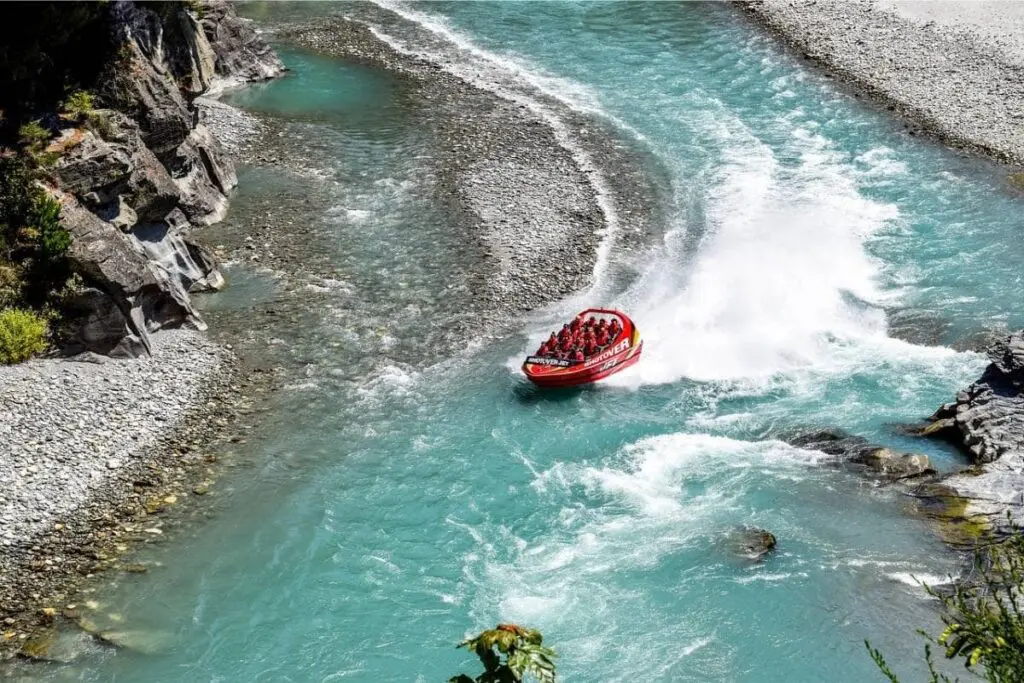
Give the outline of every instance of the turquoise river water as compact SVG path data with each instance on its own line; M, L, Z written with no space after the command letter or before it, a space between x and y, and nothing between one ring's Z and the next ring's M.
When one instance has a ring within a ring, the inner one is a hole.
M233 104L277 118L309 146L307 179L271 169L244 169L231 216L266 198L314 191L329 207L308 217L321 261L336 268L337 279L314 286L317 309L274 341L303 364L238 451L241 465L223 478L213 519L143 553L159 569L119 579L96 599L128 629L165 634L155 655L97 650L82 663L29 671L45 679L95 681L438 681L475 668L472 656L452 646L466 634L505 620L538 627L557 650L564 681L879 681L862 641L877 643L908 681L921 674L919 627L934 628L938 617L914 577L934 581L957 569L957 560L924 524L906 515L902 492L820 464L822 454L793 448L774 438L788 430L833 426L894 446L922 450L947 471L961 462L953 451L898 436L891 425L925 417L983 369L983 357L951 346L989 328L1024 324L1022 208L1000 169L906 134L903 126L800 64L727 5L716 3L448 2L392 7L429 36L434 58L469 77L516 82L609 124L663 182L660 232L638 255L617 252L615 233L629 227L628 214L615 217L589 291L529 316L511 336L434 356L421 345L445 320L446 262L457 257L420 156L421 130L405 112L401 83L383 73L278 43L291 75L232 95ZM646 340L642 363L592 390L549 396L533 391L517 372L517 358L582 301L614 305L631 312ZM229 269L236 286L204 302L214 321L278 297L273 279L240 265ZM771 529L779 539L778 552L761 564L740 563L722 547L721 534L743 523ZM270 28L288 12L264 8L253 15ZM290 12L347 13L346 6L315 4ZM602 168L604 181L615 184L615 168Z

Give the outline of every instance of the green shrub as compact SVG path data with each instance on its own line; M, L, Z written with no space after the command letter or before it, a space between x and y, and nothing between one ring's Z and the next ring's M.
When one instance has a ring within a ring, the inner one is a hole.
M29 122L23 125L19 128L19 142L25 146L31 153L36 154L42 151L51 136L50 131L42 125L39 119Z
M0 259L0 309L16 305L19 301L21 296L22 282L22 275L19 268L14 264L4 262Z
M62 257L70 246L71 242L70 234L60 225L61 204L50 196L42 193L36 198L27 221L38 233L38 244L44 260L49 261Z
M94 96L87 91L81 90L77 90L67 97L67 98L62 104L62 111L78 120L91 114L94 108Z
M498 624L494 629L483 631L475 637L466 640L458 645L477 654L485 670L475 678L463 674L450 678L448 683L522 683L528 676L540 683L555 683L555 651L542 645L543 637L539 631L512 624Z
M946 610L943 619L946 629L936 639L921 631L932 643L939 645L948 659L959 659L974 678L996 683L1024 683L1024 531L1010 519L1011 534L1005 539L984 545L976 551L975 562L979 579L968 585L958 584L952 594L942 594L928 587L929 594L938 599ZM869 653L884 676L892 683L899 683L899 679L886 663L881 652L866 643ZM953 683L954 679L934 670L930 643L925 648L925 659L931 675L929 683Z
M47 347L48 324L44 318L30 311L12 308L0 311L0 364L11 364L24 361L35 355L44 351Z
M91 111L86 116L86 126L100 136L103 140L110 140L115 133L115 129L108 113L101 111Z
M23 158L15 156L0 156L0 247L6 251L8 260L10 260L10 250L14 245L19 231L24 225L26 216L32 208L37 192L34 182L33 171Z

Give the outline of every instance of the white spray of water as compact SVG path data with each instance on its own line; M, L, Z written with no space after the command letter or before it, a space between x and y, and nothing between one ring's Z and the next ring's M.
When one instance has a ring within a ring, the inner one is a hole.
M701 380L755 378L829 363L837 347L861 341L886 339L884 313L875 306L885 299L876 282L878 267L864 250L864 240L897 217L897 208L862 197L847 169L825 139L805 128L794 128L789 152L800 160L794 167L781 164L772 149L752 135L738 120L724 116L709 126L723 149L724 162L706 192L708 231L698 257L687 267L671 239L639 282L622 296L620 303L641 327L645 343L644 358L633 370L611 379L614 384L629 386L670 382L686 377Z

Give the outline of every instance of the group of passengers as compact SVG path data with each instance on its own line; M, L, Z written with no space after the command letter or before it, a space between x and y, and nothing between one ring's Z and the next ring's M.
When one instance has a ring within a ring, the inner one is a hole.
M548 339L540 346L535 355L540 357L574 361L583 361L605 350L622 333L622 326L617 318L611 318L610 322L603 317L599 320L592 316L585 320L578 315L571 323L565 324L557 334L553 332Z

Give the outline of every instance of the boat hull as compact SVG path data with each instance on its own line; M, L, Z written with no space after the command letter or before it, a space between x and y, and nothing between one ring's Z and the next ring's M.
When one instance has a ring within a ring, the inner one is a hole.
M606 317L615 316L621 321L623 330L605 351L588 360L580 362L557 361L553 359L529 357L524 361L522 368L527 378L539 387L550 388L560 388L584 385L602 380L633 365L639 361L643 345L639 332L631 320L619 311L608 309L588 309L579 315L586 317L591 315Z

